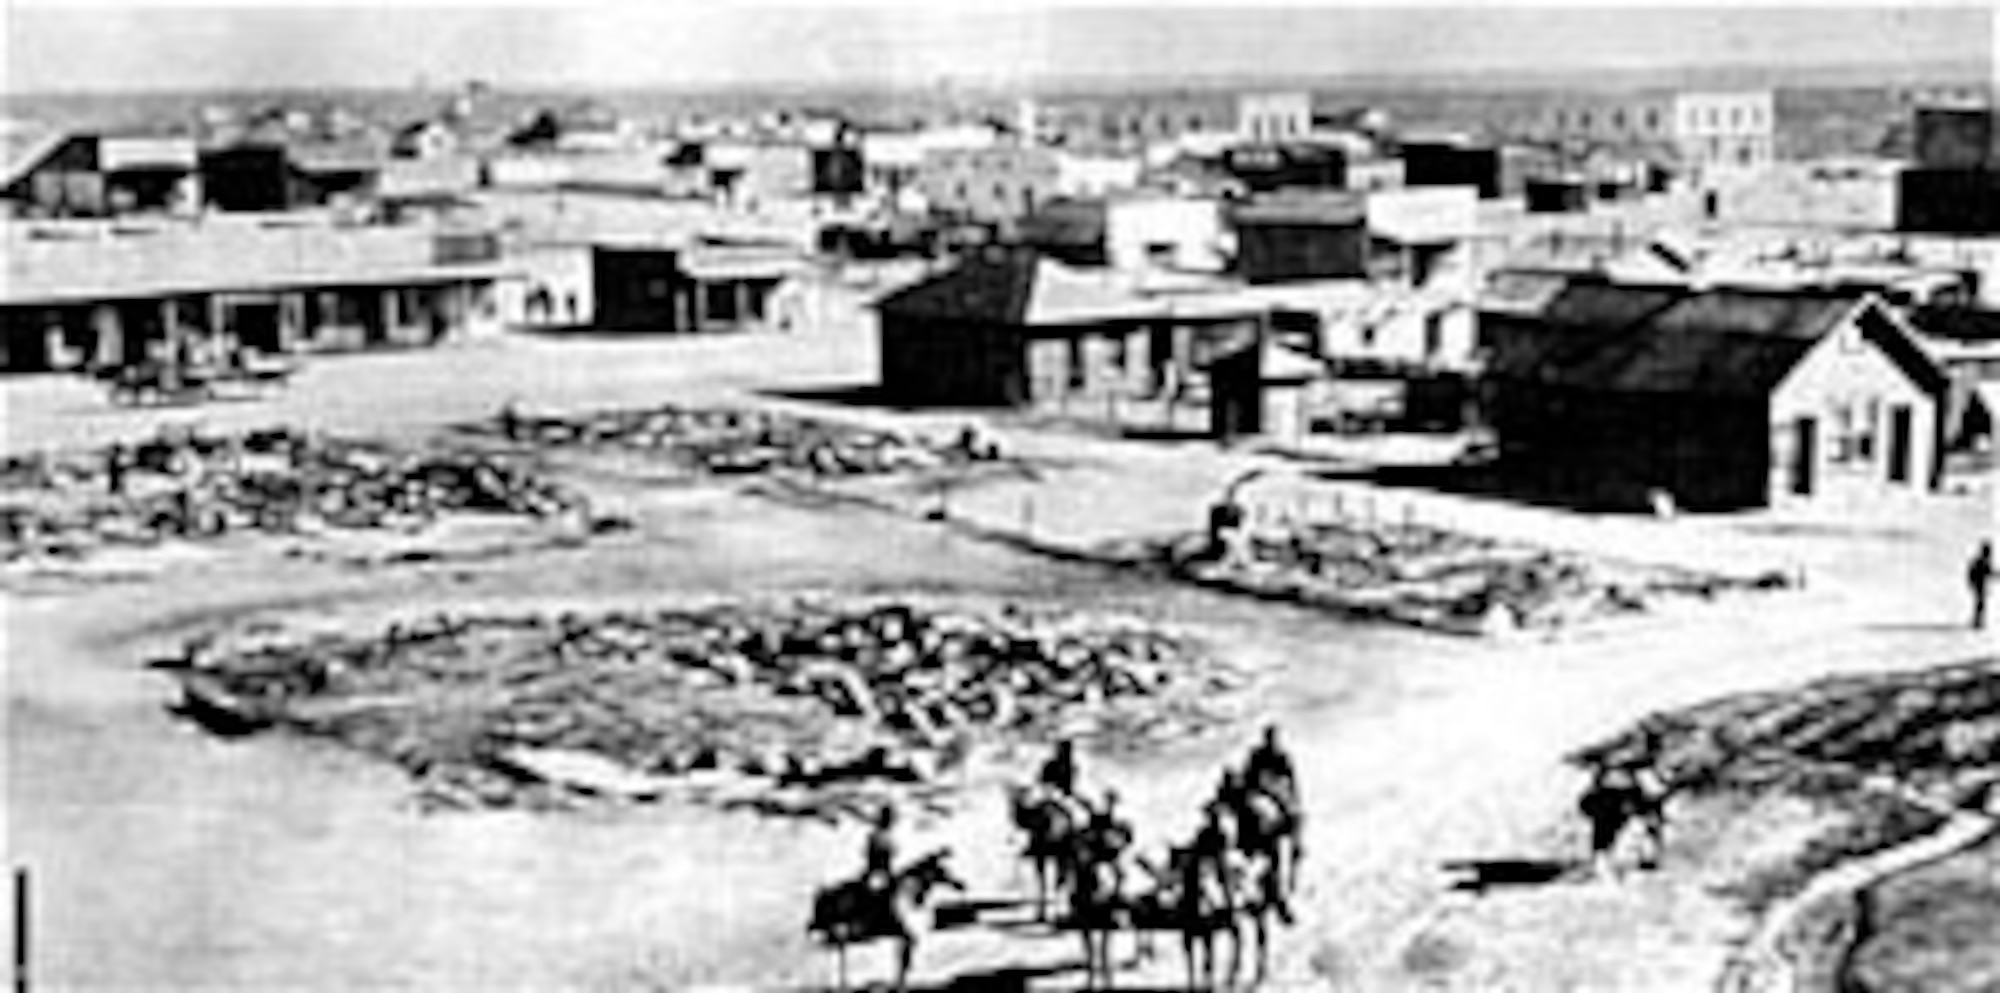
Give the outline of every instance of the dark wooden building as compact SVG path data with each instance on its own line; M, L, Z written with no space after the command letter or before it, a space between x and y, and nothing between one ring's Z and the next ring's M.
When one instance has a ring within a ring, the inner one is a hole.
M679 253L668 249L596 247L592 251L592 279L596 309L594 326L614 330L677 330L682 320L682 300L690 291L687 280L679 269Z
M1867 496L1934 488L1941 470L1944 374L1916 344L1906 321L1876 296L1829 292L1710 290L1575 281L1533 313L1487 314L1482 331L1489 356L1489 410L1505 478L1520 491L1603 508L1643 509L1654 491L1668 492L1682 507L1717 510L1760 507L1836 494Z
M1918 166L1928 169L1978 169L2000 164L2000 135L1995 131L1993 110L1982 107L1921 107L1914 112L1914 148Z
M1108 263L1108 204L1100 199L1061 199L1045 204L1033 214L1021 219L1015 227L1016 240L1021 244L1049 257L1078 266L1102 266Z
M0 193L15 214L37 218L87 218L159 211L191 210L201 202L194 140L184 137L55 133L17 148L0 183Z
M1558 213L1581 212L1587 209L1589 199L1586 184L1581 180L1528 180L1525 184L1525 209L1530 213Z
M1501 196L1502 158L1500 151L1494 147L1450 142L1403 143L1400 155L1404 163L1404 184L1411 187L1434 186L1474 186L1482 199L1493 199Z
M1916 168L1904 170L1898 175L1897 230L1913 233L1966 234L1988 234L2000 232L2000 172L1983 168L1955 169Z
M842 196L860 195L864 188L865 168L861 150L855 147L837 146L812 150L812 192L819 195Z
M1180 398L1199 393L1208 407L1208 431L1219 438L1257 432L1263 423L1259 353L1266 336L1266 315L1252 307L1213 307L1182 313L1161 302L1103 288L1097 277L1070 273L1059 263L1028 250L998 250L962 257L955 268L879 301L881 389L885 399L908 405L1029 407L1056 414L1122 420L1124 412L1150 404L1171 406Z
M1229 215L1238 235L1237 271L1248 283L1265 284L1295 280L1367 276L1369 243L1364 204L1358 197L1344 194L1311 195L1292 193L1260 198L1236 206Z
M1347 184L1346 156L1342 149L1302 143L1244 145L1231 149L1223 157L1225 170L1253 193L1267 193L1290 189L1325 190L1344 190Z

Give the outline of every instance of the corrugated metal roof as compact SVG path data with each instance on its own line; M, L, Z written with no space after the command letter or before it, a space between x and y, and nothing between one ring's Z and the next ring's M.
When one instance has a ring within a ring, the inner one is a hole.
M1814 344L1862 305L1858 297L1827 294L1780 294L1722 290L1696 293L1683 289L1578 283L1561 292L1539 315L1506 317L1489 321L1490 373L1508 379L1615 392L1682 393L1731 396L1758 396L1770 392Z
M1026 320L1040 259L1031 252L1014 251L966 258L952 270L889 295L876 303L883 317L1007 325L1020 325Z

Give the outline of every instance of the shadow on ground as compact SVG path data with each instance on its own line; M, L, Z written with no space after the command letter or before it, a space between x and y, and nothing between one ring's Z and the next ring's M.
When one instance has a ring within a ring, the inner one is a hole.
M1454 877L1449 888L1454 890L1482 894L1497 888L1539 886L1571 879L1582 865L1574 859L1516 858L1508 859L1457 860L1442 863L1442 868Z

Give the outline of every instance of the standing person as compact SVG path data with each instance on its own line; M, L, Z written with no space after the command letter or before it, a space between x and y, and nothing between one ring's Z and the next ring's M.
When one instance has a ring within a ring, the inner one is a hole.
M1971 627L1976 630L1984 629L1985 623L1988 593L1994 570L1992 541L1988 540L1980 543L1967 569L1966 576L1973 602Z
M114 441L106 450L106 480L108 493L115 497L124 495L126 482L127 458L124 444Z
M1230 495L1211 505L1209 512L1209 548L1211 557L1226 564L1234 564L1240 557L1245 515L1242 506Z

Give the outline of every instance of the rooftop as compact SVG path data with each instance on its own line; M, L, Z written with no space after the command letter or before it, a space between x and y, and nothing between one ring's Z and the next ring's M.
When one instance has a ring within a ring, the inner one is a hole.
M336 226L319 218L206 219L200 223L164 222L146 226L77 222L6 226L5 281L0 303L10 305L149 298L202 292L264 290L301 286L382 285L466 278L500 278L506 271L496 263L440 265L435 262L437 229L428 227Z
M1684 393L1724 396L1762 396L1772 390L1813 345L1864 305L1862 296L1847 294L1730 290L1694 291L1681 287L1634 286L1578 281L1568 285L1534 316L1502 318L1491 325L1491 373L1508 379L1615 392ZM1866 321L1872 335L1891 333Z

